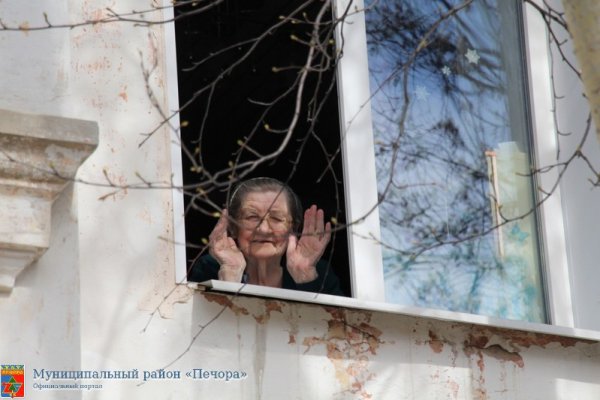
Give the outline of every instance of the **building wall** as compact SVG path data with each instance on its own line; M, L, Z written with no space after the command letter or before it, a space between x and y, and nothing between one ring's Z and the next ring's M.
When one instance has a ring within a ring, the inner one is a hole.
M0 294L0 313L3 317L0 362L27 365L27 398L60 399L198 399L202 398L245 399L553 399L600 399L600 345L596 342L417 317L270 300L205 293L175 284L171 190L119 188L114 186L141 183L140 176L147 181L169 183L171 171L169 130L161 129L140 145L162 119L148 92L144 72L152 71L148 81L159 106L167 110L163 26L138 27L122 22L44 31L0 32L0 70L4 79L0 108L98 121L100 128L99 147L80 169L78 178L86 183L71 184L55 202L52 217L52 245L40 260L23 272L11 294ZM36 11L16 0L0 2L1 21L30 27L45 23L39 13L46 11L51 21L97 19L107 15L107 6L122 11L147 7L145 1L47 1ZM33 383L49 384L60 382L34 376L33 370L137 371L140 378L89 380L84 383L102 384L102 388L79 391L33 389ZM162 369L181 372L181 380L144 379L144 372ZM204 379L198 370L238 372L244 379Z
M597 261L600 257L600 249L597 245L596 234L600 221L600 213L592 212L600 203L600 193L592 184L597 178L582 158L577 158L567 169L561 183L566 226L566 235L568 239L574 302L579 305L575 311L576 324L587 329L600 330L600 319L596 310L600 302L600 294L589 277L598 275L598 265ZM555 56L552 61L552 67L556 77L554 81L557 95L556 104L557 126L560 133L558 137L561 154L560 161L565 161L581 146L585 155L592 160L600 160L600 145L595 134L596 130L594 124L590 125L587 139L581 144L581 133L586 131L590 107L582 104L584 90L581 82L568 64L564 63L555 50ZM562 47L566 54L572 54L574 48L569 40ZM558 39L562 41L570 37L567 33L557 28ZM573 56L570 60L574 69L579 69L577 59ZM554 0L554 6L560 7L560 1Z

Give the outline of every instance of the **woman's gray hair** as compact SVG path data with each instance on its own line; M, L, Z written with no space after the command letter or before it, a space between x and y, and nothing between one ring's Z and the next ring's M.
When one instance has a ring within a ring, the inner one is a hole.
M303 218L303 208L300 199L292 189L286 184L276 179L268 177L256 177L240 182L234 189L231 194L228 206L228 212L233 221L230 222L229 229L235 237L237 234L237 224L234 222L239 220L242 204L245 198L248 193L263 192L273 192L285 194L288 206L292 219L292 232L298 232Z

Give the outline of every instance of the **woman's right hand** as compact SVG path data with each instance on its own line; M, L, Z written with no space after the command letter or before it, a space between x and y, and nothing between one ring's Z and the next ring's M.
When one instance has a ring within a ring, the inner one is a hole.
M228 214L227 209L223 210L219 219L213 230L209 236L209 254L216 259L220 265L220 269L218 275L220 280L236 282L241 282L246 265L245 258L233 239L227 234L228 218Z

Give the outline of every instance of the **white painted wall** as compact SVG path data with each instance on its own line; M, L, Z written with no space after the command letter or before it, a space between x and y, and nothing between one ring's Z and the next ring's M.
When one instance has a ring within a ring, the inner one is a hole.
M600 190L592 185L597 179L583 159L576 159L570 165L561 181L561 191L565 224L565 234L567 242L569 268L571 277L571 292L575 313L575 326L587 329L600 330L600 318L597 311L600 304L600 294L595 283L600 281L600 269L597 264L600 257L600 248L597 244L600 230ZM556 123L559 131L558 140L559 151L555 162L564 162L574 153L581 144L583 133L586 129L589 107L584 97L584 90L582 84L570 67L562 59L555 45L553 48L552 68L554 76ZM600 157L600 145L595 134L595 126L592 121L587 139L583 144L582 151L598 170ZM563 52L570 57L569 61L578 69L578 63L573 54L573 47L566 32L554 24L554 30L559 41L566 41L562 46ZM547 2L561 12L562 8L559 0Z
M69 109L67 99L70 88L70 37L69 30L57 29L42 32L26 31L3 31L0 35L0 52L2 56L0 64L0 75L2 79L2 94L0 98L0 107L11 110L25 110L34 113L75 117L73 111ZM27 28L45 25L43 13L46 12L55 24L65 22L68 13L68 0L40 0L25 6L18 0L2 0L0 4L0 18L6 26Z
M54 205L51 249L35 264L24 271L11 295L0 295L0 313L3 323L0 345L0 363L24 363L28 371L27 398L38 399L283 399L584 399L600 399L600 344L593 342L383 313L357 311L252 298L229 299L220 295L208 295L175 285L174 246L167 240L173 236L171 193L167 190L124 190L105 196L115 189L78 183L62 195ZM4 79L0 107L99 121L101 143L77 175L88 182L128 184L139 182L136 173L151 181L166 181L170 178L169 132L161 130L140 148L141 134L154 128L161 118L148 99L140 65L158 64L150 81L161 104L166 105L162 27L142 28L126 24L109 24L56 32L0 33L0 72L13 74L11 79ZM64 370L153 370L165 367L181 371L182 379L166 381L110 380L84 382L103 384L102 389L83 392L32 389L33 380L32 369ZM71 1L67 3L48 2L41 8L62 14L68 8L71 20L96 18L109 6L124 10L146 7L146 1ZM195 368L246 372L246 379L227 382L216 380L191 380L184 375ZM0 17L7 24L10 20L1 13L11 12L16 23L28 16L34 24L30 4L0 0ZM222 315L195 338L202 326L223 310Z
M69 186L54 203L51 242L49 250L36 263L25 270L17 279L16 286L11 293L0 293L0 312L3 316L2 323L0 350L0 364L25 364L27 368L50 365L59 369L79 369L81 362L81 333L80 276L76 204L73 188ZM79 399L79 393L55 393L36 398L56 398ZM31 387L26 387L26 396L33 396Z

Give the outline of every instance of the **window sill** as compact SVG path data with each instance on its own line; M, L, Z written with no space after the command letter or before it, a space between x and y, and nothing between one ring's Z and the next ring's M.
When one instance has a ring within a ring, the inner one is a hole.
M212 280L199 283L188 283L189 286L200 290L228 293L239 296L252 296L313 304L387 313L415 317L429 318L438 320L478 325L482 326L521 331L579 339L595 341L600 342L600 332L596 331L561 326L502 319L458 312L430 309L387 303L368 301L352 298L331 295L297 291L246 284L235 283L216 280Z

